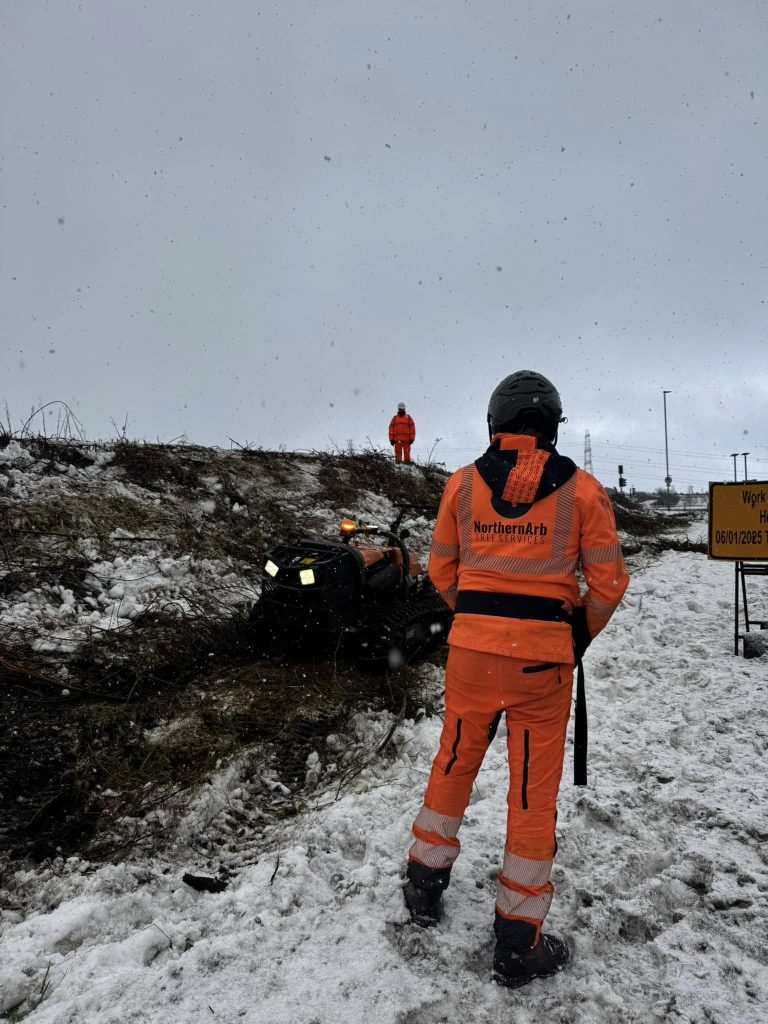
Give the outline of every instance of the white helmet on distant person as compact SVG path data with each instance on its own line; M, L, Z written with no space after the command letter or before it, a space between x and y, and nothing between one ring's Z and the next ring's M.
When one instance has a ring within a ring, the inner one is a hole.
M399 402L398 405L398 413L404 413L406 409L405 403L403 402Z

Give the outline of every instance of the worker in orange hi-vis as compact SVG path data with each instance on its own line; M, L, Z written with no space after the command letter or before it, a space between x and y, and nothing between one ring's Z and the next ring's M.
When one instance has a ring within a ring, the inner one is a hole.
M392 418L389 425L389 440L395 451L395 462L411 463L410 448L415 439L415 426L413 418L406 411L405 403L399 402L397 412Z
M458 834L477 773L503 715L506 719L509 776L507 833L495 904L493 978L511 988L559 972L571 956L566 942L541 931L554 894L550 876L557 845L555 835L556 808L572 694L574 663L578 666L575 737L575 783L586 784L586 712L581 654L608 622L629 584L610 500L598 481L555 450L558 427L563 420L560 396L549 380L534 371L519 371L504 379L491 395L488 413L490 446L480 458L450 476L440 503L430 554L429 577L454 612L445 677L445 715L441 738L422 806L414 822L404 893L406 905L416 923L431 926L441 919L441 899L460 849ZM581 594L576 572L580 565L587 589Z

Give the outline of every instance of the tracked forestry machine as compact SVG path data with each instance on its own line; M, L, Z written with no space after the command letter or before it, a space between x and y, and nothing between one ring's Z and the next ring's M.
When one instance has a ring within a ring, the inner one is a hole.
M311 653L332 657L343 653L370 667L395 667L420 660L445 642L453 615L429 581L420 564L405 546L409 531L400 529L405 512L403 508L389 529L345 519L340 523L340 540L305 539L276 546L266 557L261 596L250 616L258 643L274 651Z

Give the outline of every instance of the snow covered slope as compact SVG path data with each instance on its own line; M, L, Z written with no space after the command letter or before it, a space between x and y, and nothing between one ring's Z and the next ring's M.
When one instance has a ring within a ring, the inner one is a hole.
M164 855L97 866L73 859L15 873L7 881L0 931L0 1010L36 1024L124 1024L128 1022L294 1024L507 1024L618 1024L670 1021L691 1024L762 1024L768 1017L768 799L764 774L768 739L768 661L736 659L731 650L732 569L692 552L667 552L636 573L621 610L586 656L591 717L590 787L572 789L567 771L561 794L555 900L548 927L570 938L575 960L562 975L509 994L489 981L494 893L504 834L506 774L504 737L497 738L487 757L461 835L463 846L440 927L424 933L407 922L400 895L404 856L441 725L438 715L399 723L389 745L343 786L323 787L323 769L339 752L331 738L307 763L319 779L312 809L270 828L255 847L247 826L259 810L260 771L245 755L210 780ZM181 882L183 870L216 870L225 865L232 880L223 894L197 893ZM386 738L392 718L360 715L354 720L360 742L371 752ZM426 694L439 700L440 672L424 667Z

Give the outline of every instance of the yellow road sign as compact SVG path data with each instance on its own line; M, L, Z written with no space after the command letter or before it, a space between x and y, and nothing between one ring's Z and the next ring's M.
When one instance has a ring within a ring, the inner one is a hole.
M709 483L709 533L708 554L711 559L742 561L768 561L768 481L752 481L739 483Z

